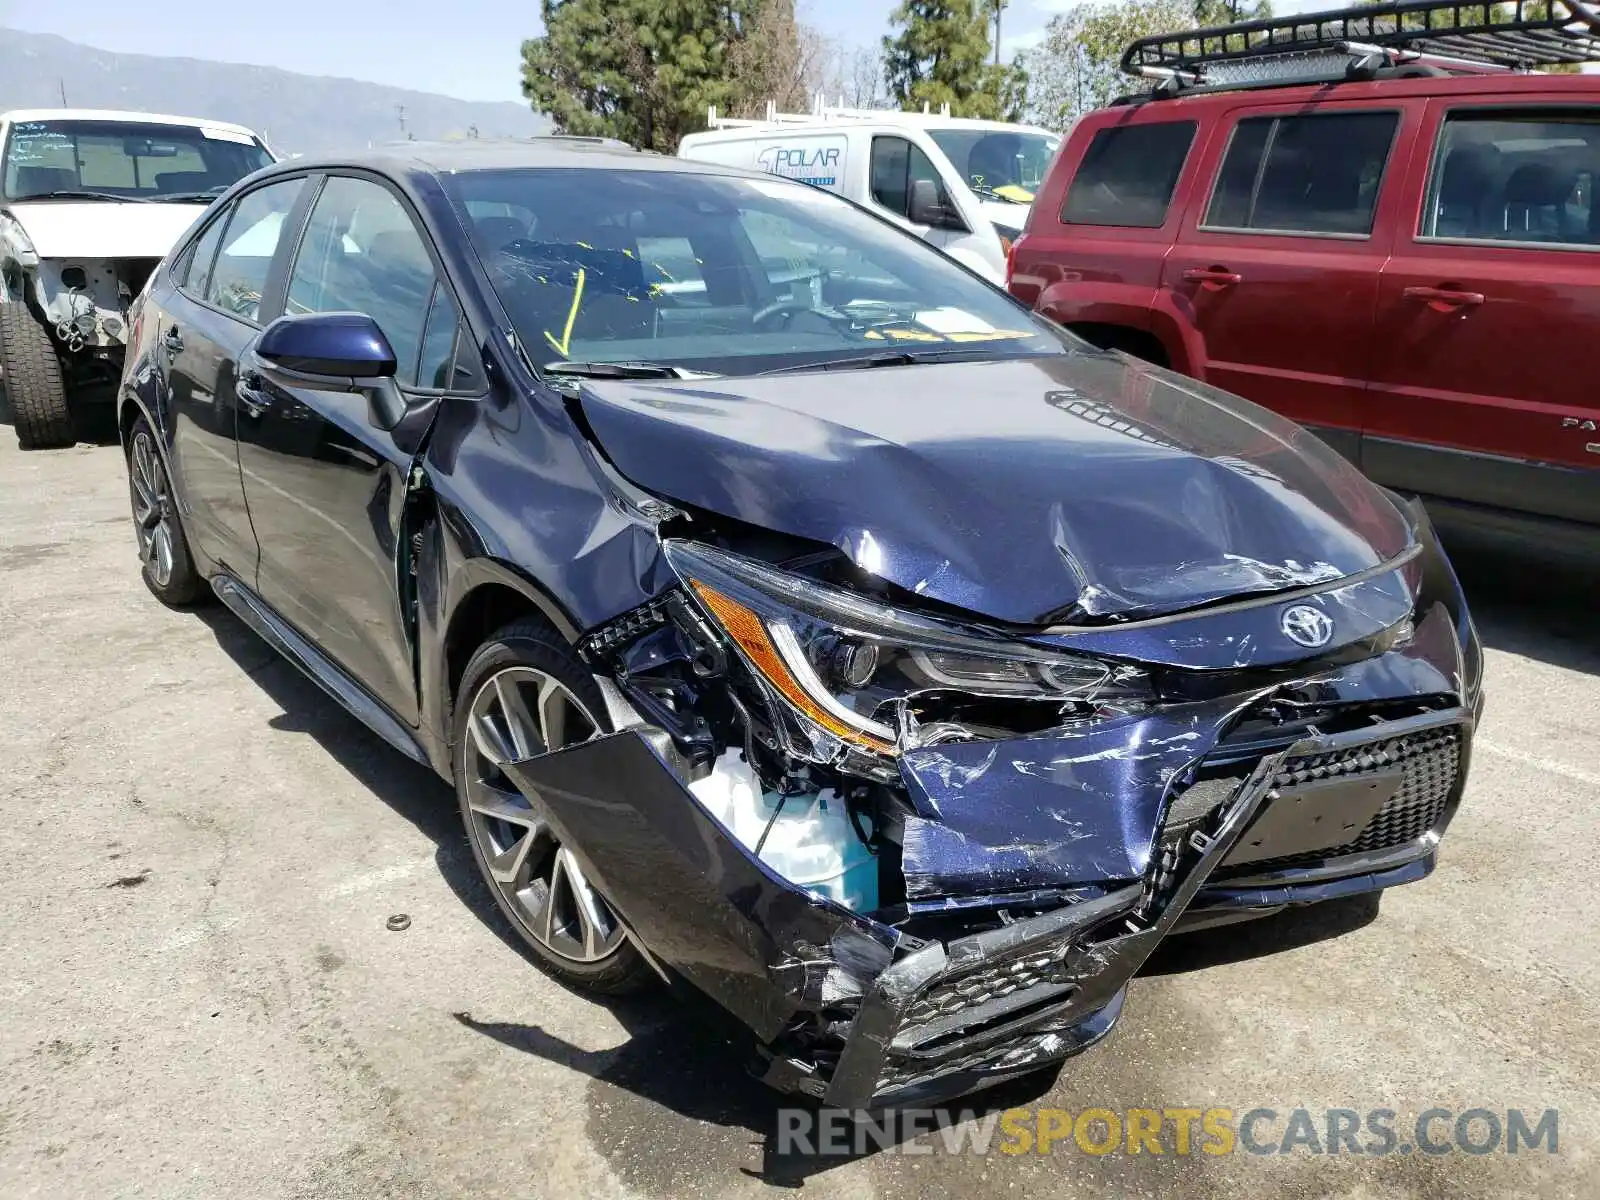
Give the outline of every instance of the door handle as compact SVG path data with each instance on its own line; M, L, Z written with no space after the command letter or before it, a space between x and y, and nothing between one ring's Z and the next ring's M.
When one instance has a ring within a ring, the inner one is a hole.
M1182 278L1186 281L1226 286L1242 282L1242 275L1220 266L1214 266L1209 268L1193 268L1183 271Z
M178 327L174 325L168 328L162 336L161 341L163 346L168 353L174 356L182 352L184 343Z
M1403 295L1406 299L1426 301L1431 306L1460 307L1472 307L1482 305L1485 301L1485 294L1439 287L1415 286L1403 288Z
M252 418L260 418L271 406L271 399L262 389L265 381L257 371L244 371L236 380L235 393L245 414Z

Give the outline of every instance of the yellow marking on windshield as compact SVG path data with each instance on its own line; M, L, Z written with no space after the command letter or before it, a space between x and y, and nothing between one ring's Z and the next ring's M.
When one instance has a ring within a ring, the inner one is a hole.
M982 342L986 341L1018 339L1033 336L1029 331L1023 331L990 330L992 331L976 331L954 332L945 335L946 339L952 342Z
M1003 198L1019 203L1031 203L1035 198L1034 193L1018 185L1012 184L1007 184L993 189L994 194Z
M570 341L577 314L581 305L586 276L584 268L577 269L574 295L560 342L546 330L543 335L560 356L564 359L569 355Z
M923 342L940 342L946 339L942 336L936 333L910 329L897 329L891 328L883 331L889 338L897 340L907 340Z

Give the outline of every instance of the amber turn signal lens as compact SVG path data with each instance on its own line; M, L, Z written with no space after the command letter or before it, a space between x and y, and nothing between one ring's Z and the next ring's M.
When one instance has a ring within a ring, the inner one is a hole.
M895 748L892 744L851 725L821 706L799 682L788 668L761 619L753 612L729 597L698 581L690 581L694 591L761 674L798 710L817 725L843 740L881 754L892 754Z

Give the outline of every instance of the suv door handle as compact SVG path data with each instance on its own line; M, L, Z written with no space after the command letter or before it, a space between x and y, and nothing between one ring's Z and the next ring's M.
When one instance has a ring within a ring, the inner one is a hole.
M1225 286L1241 283L1243 276L1218 265L1210 268L1193 268L1185 270L1181 277L1186 281L1206 283Z
M262 390L265 382L259 373L253 370L245 370L237 377L235 385L235 393L245 414L252 418L260 418L271 406L271 398Z
M168 353L175 356L183 351L183 341L179 328L175 325L168 328L161 338L162 345Z
M1403 288L1403 296L1407 299L1427 301L1432 305L1441 305L1454 307L1483 305L1486 297L1481 293L1434 287L1415 286Z

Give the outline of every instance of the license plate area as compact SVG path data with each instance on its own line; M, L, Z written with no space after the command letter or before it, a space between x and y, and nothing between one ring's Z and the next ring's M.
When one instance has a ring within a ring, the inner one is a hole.
M1357 840L1379 811L1395 796L1405 778L1402 764L1364 771L1359 775L1312 781L1284 788L1272 796L1227 859L1228 867L1272 859L1287 858L1345 845Z

